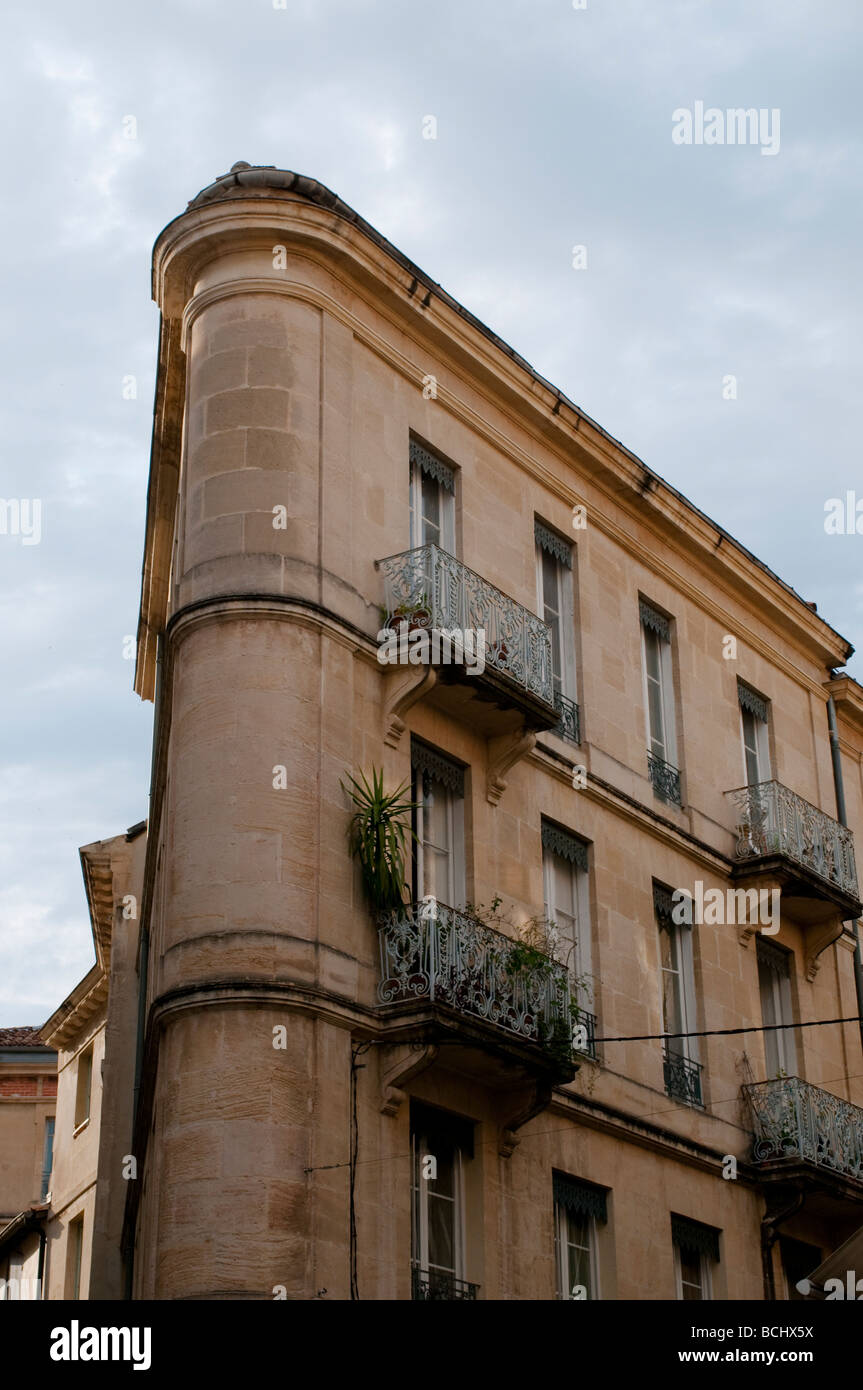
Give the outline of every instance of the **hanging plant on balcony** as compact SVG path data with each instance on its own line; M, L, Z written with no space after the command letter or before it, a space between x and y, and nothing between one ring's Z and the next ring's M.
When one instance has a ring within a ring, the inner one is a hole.
M383 625L393 630L397 631L405 627L410 631L429 628L431 624L431 615L430 600L428 594L424 591L418 595L414 601L401 603L395 607L391 614L381 609Z
M405 820L417 803L402 799L409 786L405 783L390 794L384 791L383 772L373 768L370 783L363 772L357 780L348 773L349 786L341 785L355 806L348 830L351 852L359 860L365 891L375 913L387 915L401 909L404 903L405 887L405 865L408 844L416 837L409 822Z

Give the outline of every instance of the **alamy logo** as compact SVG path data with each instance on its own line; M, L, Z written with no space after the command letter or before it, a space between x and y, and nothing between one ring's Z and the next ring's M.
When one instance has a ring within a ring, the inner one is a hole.
M72 1320L70 1327L55 1327L51 1333L50 1358L57 1361L132 1361L134 1370L149 1370L151 1363L151 1328L105 1327L80 1326L78 1320Z
M826 1301L863 1301L863 1278L858 1279L855 1271L846 1271L845 1281L837 1277L827 1279L823 1286ZM818 1286L813 1285L807 1277L796 1284L797 1291L806 1297Z
M781 889L705 889L701 880L694 884L694 896L683 889L676 889L672 896L672 919L675 924L734 925L750 924L759 927L763 935L774 935L780 930L780 907Z
M678 145L745 145L760 146L760 154L772 156L778 154L780 146L780 109L733 108L725 111L714 107L705 108L704 102L699 100L694 103L694 108L677 108L672 114L672 141Z
M378 647L377 658L380 664L407 664L464 665L466 675L482 675L485 669L486 634L484 629L451 629L416 627L409 629L404 626L399 630L384 628L377 633Z
M0 536L20 536L22 545L38 545L41 540L42 503L40 499L15 498L7 499L0 498Z

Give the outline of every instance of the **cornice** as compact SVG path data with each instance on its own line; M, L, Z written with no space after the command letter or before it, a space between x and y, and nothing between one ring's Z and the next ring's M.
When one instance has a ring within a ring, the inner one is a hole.
M41 1029L39 1035L42 1040L59 1050L79 1033L107 999L108 993L108 976L98 962Z

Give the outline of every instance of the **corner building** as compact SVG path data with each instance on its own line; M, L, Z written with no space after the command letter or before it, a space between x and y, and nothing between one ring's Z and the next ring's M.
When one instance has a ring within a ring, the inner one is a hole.
M784 1298L863 1223L863 1072L858 1024L799 1025L858 1015L854 954L859 903L852 837L863 813L863 690L840 672L852 649L806 601L599 427L329 190L295 173L238 165L196 197L155 243L152 289L162 315L136 678L137 692L155 702L154 760L138 961L144 1025L124 1236L134 1298L297 1299ZM405 911L379 926L348 848L347 775L376 769L418 803ZM379 663L381 623L485 632L485 668ZM557 962L512 969L512 937L528 918L555 920ZM781 891L778 930L763 931L750 890ZM678 923L679 889L700 905ZM579 1026L561 1053L570 1000ZM463 909L500 901L481 921Z

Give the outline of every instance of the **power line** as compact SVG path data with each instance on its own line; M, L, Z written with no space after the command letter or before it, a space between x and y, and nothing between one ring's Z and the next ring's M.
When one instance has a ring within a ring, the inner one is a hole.
M709 1030L675 1033L665 1033L650 1035L637 1035L594 1039L594 1045L601 1044L640 1041L664 1041L674 1038L690 1038L739 1035L743 1034L849 1023L861 1022L860 1015L851 1017L783 1024L765 1025L719 1030Z

